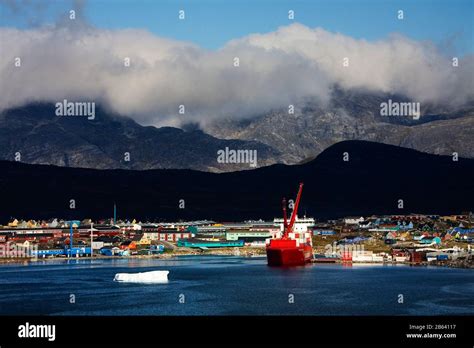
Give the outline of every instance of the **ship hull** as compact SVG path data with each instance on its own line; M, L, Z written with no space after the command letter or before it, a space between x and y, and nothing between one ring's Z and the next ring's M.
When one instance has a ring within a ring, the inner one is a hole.
M269 266L301 266L307 263L311 262L312 256L312 248L309 246L303 246L305 247L275 248L269 247L266 249L267 257L267 262Z

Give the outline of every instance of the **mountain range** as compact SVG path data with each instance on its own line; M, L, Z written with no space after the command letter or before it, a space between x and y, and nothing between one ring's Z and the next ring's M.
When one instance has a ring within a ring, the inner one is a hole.
M59 166L102 169L189 169L213 172L225 172L252 169L248 163L223 163L218 160L218 152L226 149L257 151L257 167L279 163L294 164L310 160L330 146L344 140L364 140L410 148L432 154L451 155L455 152L461 157L474 158L474 101L456 109L434 105L421 105L421 116L418 120L408 117L388 117L380 115L380 105L388 100L403 102L410 101L407 97L358 90L350 91L335 88L329 102L325 104L310 98L295 106L294 114L289 114L287 110L274 110L248 119L230 118L217 118L202 125L184 124L180 128L166 127L142 126L129 117L115 114L98 106L94 121L83 117L59 117L55 115L55 106L49 103L34 103L0 112L0 160L14 160L34 164L50 164Z
M94 120L79 116L56 116L54 104L39 103L8 110L0 114L0 160L18 160L22 162L34 164L48 164L60 166L105 169L135 169L139 170L164 168L189 169L218 172L251 169L248 163L219 163L217 152L226 149L256 150L258 154L257 165L262 166L275 163L279 159L280 153L269 146L257 141L235 140L223 140L204 133L198 129L187 131L179 128L165 127L142 126L130 119L97 108Z
M351 215L427 213L444 214L474 211L474 160L462 158L454 162L451 156L433 155L395 146L363 141L344 141L331 146L312 160L300 165L288 165L278 164L252 170L223 173L211 173L184 169L126 170L103 170L61 167L46 165L34 165L10 161L0 161L0 221L5 222L11 218L35 219L56 217L74 219L111 217L114 202L118 206L118 218L147 220L212 219L222 221L252 219L270 219L281 214L281 197L294 198L300 181L305 184L299 213L322 218L333 218ZM70 209L70 199L75 201L75 209Z
M330 101L325 105L313 100L305 101L301 107L295 106L294 114L289 114L287 110L275 110L247 120L219 120L205 126L205 131L213 136L226 139L257 140L279 151L282 155L280 160L288 164L296 163L314 157L331 145L344 140L364 140L400 146L434 154L451 155L455 152L461 157L474 158L474 101L453 109L437 105L421 104L421 115L419 119L403 116L380 116L381 104L391 100L395 102L414 102L405 96L395 95L357 90L349 91L335 88Z

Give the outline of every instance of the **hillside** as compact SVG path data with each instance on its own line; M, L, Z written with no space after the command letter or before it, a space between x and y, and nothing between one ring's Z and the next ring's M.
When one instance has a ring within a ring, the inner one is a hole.
M3 222L11 217L24 218L62 217L66 218L111 217L113 202L117 204L119 217L160 220L198 219L234 220L263 218L269 219L280 215L280 203L283 196L294 197L299 181L305 182L300 212L320 218L327 218L351 215L425 213L443 214L474 210L474 160L462 158L454 163L450 157L431 155L395 146L359 141L345 141L332 146L320 154L316 159L301 165L274 165L259 169L221 174L184 170L150 170L144 171L79 169L1 161L0 166L0 218ZM76 199L76 210L69 209L69 199ZM178 209L179 199L185 200L185 209ZM349 152L349 162L343 162L343 152ZM404 209L398 209L398 199L404 200Z

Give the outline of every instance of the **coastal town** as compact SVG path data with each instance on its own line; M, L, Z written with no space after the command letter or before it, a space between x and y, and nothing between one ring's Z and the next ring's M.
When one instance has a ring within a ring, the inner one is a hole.
M7 262L20 259L35 260L90 257L112 258L117 257L147 257L166 258L183 255L215 254L254 257L263 256L269 240L281 236L283 229L283 219L277 217L272 221L219 222L213 221L147 222L112 219L93 221L89 219L68 221L59 219L43 221L13 219L0 228L0 262ZM472 212L445 216L421 214L358 217L347 217L335 220L317 221L309 216L297 217L294 226L294 234L312 233L313 262L328 263L394 263L431 264L470 268L474 267L472 248L474 233L474 216Z

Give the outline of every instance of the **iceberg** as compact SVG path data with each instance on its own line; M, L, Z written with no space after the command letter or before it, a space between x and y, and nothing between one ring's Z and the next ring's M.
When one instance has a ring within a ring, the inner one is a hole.
M168 277L169 271L149 271L151 272L129 273L117 273L114 278L114 281L120 282L139 283L164 283L168 282Z

